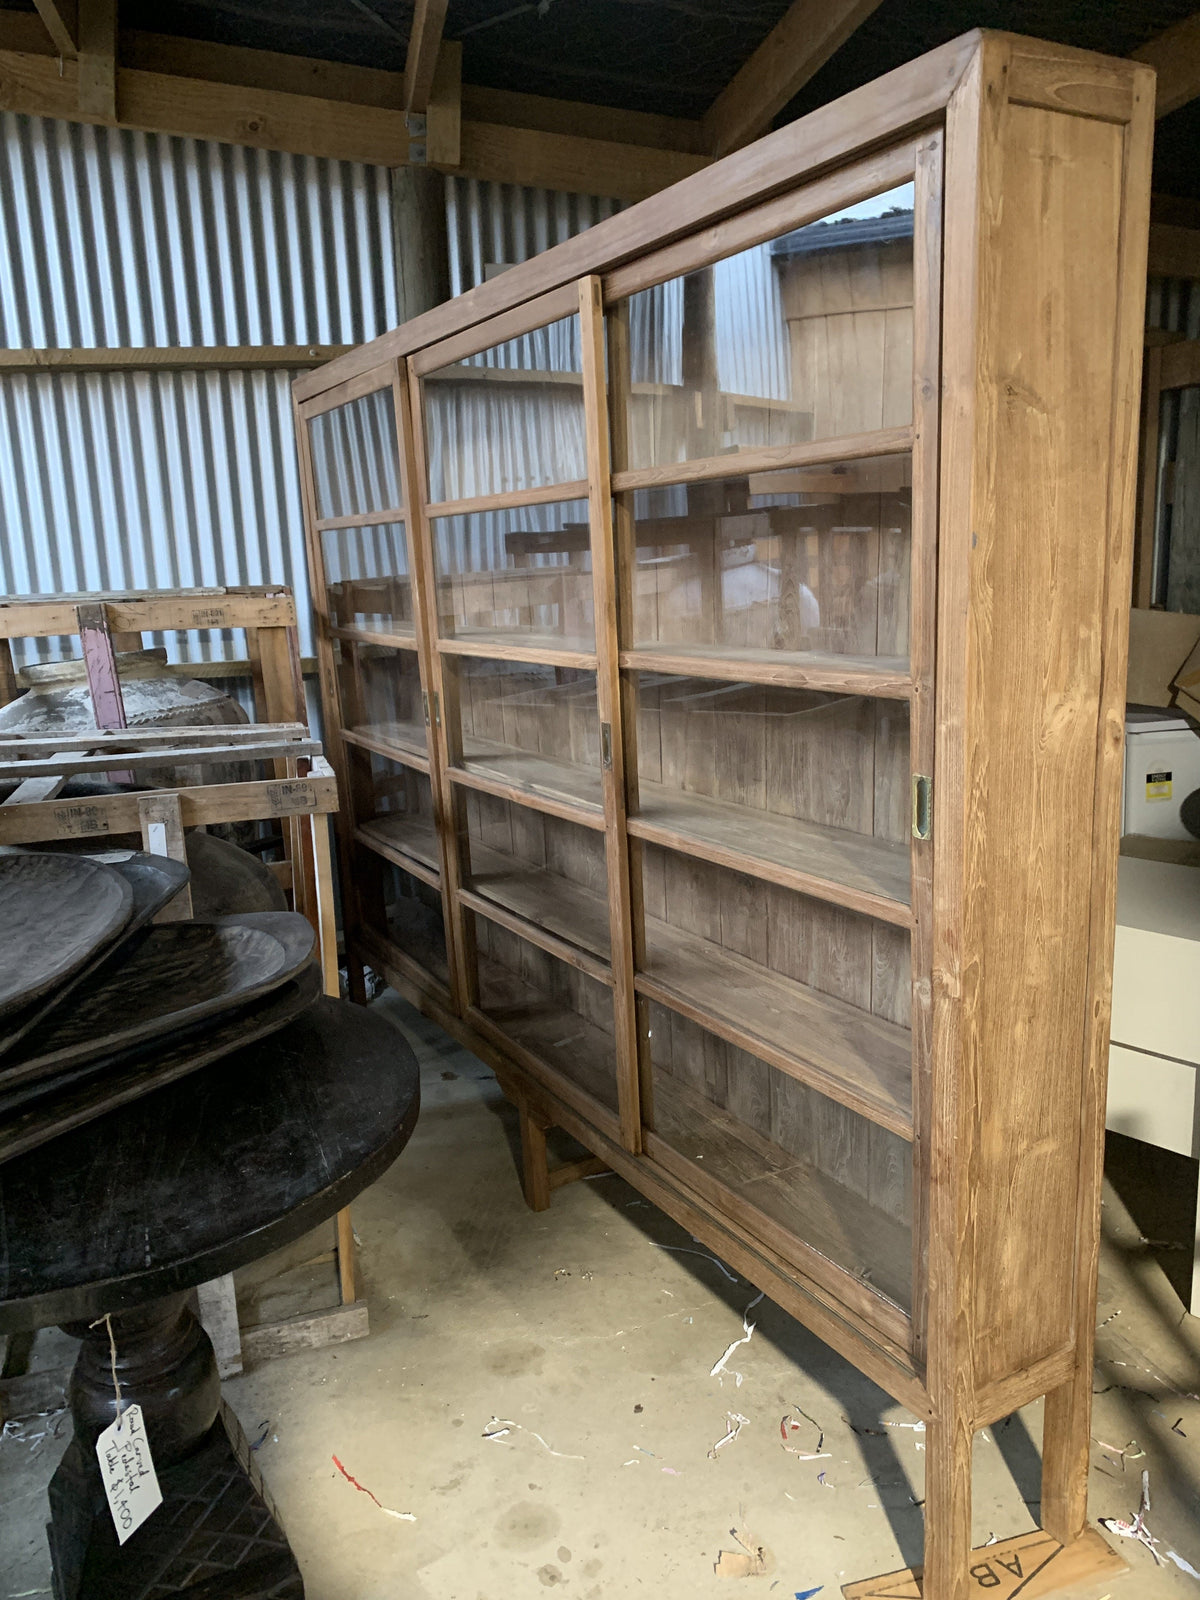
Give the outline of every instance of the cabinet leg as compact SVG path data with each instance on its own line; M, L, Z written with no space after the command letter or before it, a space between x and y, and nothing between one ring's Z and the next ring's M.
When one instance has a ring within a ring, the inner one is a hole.
M538 1212L548 1209L550 1204L550 1190L545 1122L522 1101L519 1107L524 1191L526 1202L531 1210Z
M350 1207L345 1207L336 1216L336 1250L341 1304L352 1305L356 1299L356 1249Z
M347 947L346 958L348 992L350 1000L356 1004L364 1006L368 1003L365 972L364 966L360 958Z
M967 1600L973 1587L969 1571L971 1563L971 1501L972 1433L965 1421L952 1418L947 1421L931 1421L926 1428L926 1449L925 1551L922 1590L923 1600Z
M1069 1544L1080 1536L1086 1529L1092 1392L1092 1364L1089 1347L1089 1360L1080 1363L1073 1379L1046 1395L1043 1431L1043 1463L1041 1521L1042 1527L1062 1544Z

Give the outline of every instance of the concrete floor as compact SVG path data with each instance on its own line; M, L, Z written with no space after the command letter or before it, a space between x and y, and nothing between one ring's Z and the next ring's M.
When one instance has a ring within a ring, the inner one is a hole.
M768 1548L768 1572L750 1590L788 1597L818 1588L832 1600L844 1582L889 1571L920 1556L923 1438L902 1409L767 1300L752 1309L753 1338L734 1352L723 1381L709 1371L734 1338L755 1292L615 1176L580 1182L556 1192L550 1212L531 1215L517 1185L515 1118L488 1070L393 995L377 1002L420 1051L425 1108L409 1150L353 1208L372 1329L368 1340L276 1360L227 1383L224 1391L253 1439L269 1424L259 1459L305 1574L308 1600L509 1600L560 1587L580 1600L679 1599L729 1592L712 1568L736 1524ZM1153 1185L1127 1160L1119 1181L1135 1210L1108 1188L1094 1435L1128 1456L1093 1449L1092 1515L1129 1517L1137 1508L1142 1468L1150 1469L1152 1533L1200 1572L1200 1323L1185 1316L1167 1273L1191 1258L1139 1242ZM62 1414L10 1426L0 1447L0 1598L49 1594L44 1489L69 1431ZM976 1543L1025 1531L1037 1520L1039 1406L978 1437L974 1477ZM328 1268L302 1264L329 1247L328 1229L258 1268L240 1291L257 1316L287 1315L316 1290L328 1297ZM1131 1575L1079 1593L1091 1600L1200 1596L1197 1579L1124 1539ZM812 1462L783 1451L779 1420L795 1406L815 1421L791 1436L795 1449L828 1452ZM387 1507L416 1515L412 1523L389 1518L334 1470L332 1454ZM37 1361L62 1360L65 1335L39 1335ZM737 1437L710 1456L732 1412L746 1419ZM485 1439L496 1417L510 1426L503 1438Z

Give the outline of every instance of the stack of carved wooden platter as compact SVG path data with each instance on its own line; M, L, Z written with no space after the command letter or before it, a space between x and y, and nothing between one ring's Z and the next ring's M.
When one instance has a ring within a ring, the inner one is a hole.
M152 922L188 879L187 867L165 858L138 854L110 863L66 854L0 852L0 1161L11 1158L274 1031L312 1004L321 991L311 926L303 916L289 912L252 913L200 921Z

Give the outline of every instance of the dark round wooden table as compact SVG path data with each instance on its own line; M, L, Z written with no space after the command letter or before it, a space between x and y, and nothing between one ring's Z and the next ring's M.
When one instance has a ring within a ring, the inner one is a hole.
M51 1484L49 1534L57 1600L178 1593L215 1600L303 1596L298 1572L233 1415L222 1405L211 1343L187 1306L191 1289L293 1241L335 1214L384 1172L411 1137L419 1107L418 1065L402 1035L380 1016L346 1002L324 999L286 1028L0 1168L0 1333L61 1324L83 1340L69 1389L75 1436ZM111 1370L110 1326L124 1404L140 1403L165 1503L119 1548L95 1456L96 1439L118 1414Z

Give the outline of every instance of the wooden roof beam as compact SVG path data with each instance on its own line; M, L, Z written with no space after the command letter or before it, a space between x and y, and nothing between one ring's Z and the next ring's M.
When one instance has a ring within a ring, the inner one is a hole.
M769 129L775 117L877 7L881 0L793 0L792 5L709 108L703 120L709 150L717 158L744 146Z
M1200 11L1172 26L1132 53L1134 59L1153 67L1157 74L1156 116L1160 118L1200 96Z
M425 114L428 109L447 11L447 0L416 0L408 46L403 85L403 110L407 113Z
M118 33L117 0L78 0L78 92L80 113L108 124L117 123L117 43Z
M78 52L78 0L35 0L36 9L50 36L57 55L72 60Z
M116 78L119 126L302 154L391 166L410 165L410 137L401 103L403 75L123 30ZM545 98L463 87L468 110L462 121L459 159L454 162L450 128L438 131L440 85L435 81L429 120L430 162L479 178L636 201L708 165L699 152L699 124L650 114L627 114ZM79 97L80 63L63 59L62 66L41 22L33 14L0 10L0 109L85 123L112 122L111 115L83 110ZM446 106L458 114L457 85L452 71L446 79Z

